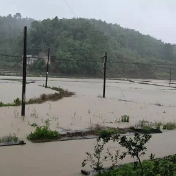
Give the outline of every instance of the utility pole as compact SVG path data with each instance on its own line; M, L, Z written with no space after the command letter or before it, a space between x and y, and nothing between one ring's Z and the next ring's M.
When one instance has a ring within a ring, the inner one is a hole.
M45 88L47 88L48 76L49 66L49 62L50 52L50 48L48 48L48 57L46 69L46 77Z
M107 61L107 53L106 51L104 58L103 56L104 60L103 66L104 70L104 78L103 91L103 98L105 98L105 94L106 84L106 75Z
M171 85L172 75L172 69L170 67L170 75L169 86Z
M23 52L23 75L22 90L22 103L21 116L25 116L25 108L26 92L26 63L27 55L26 57L27 49L27 28L25 25L24 30L24 37Z

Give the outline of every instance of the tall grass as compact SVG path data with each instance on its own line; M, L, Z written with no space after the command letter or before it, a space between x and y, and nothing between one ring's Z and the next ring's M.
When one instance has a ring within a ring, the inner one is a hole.
M42 94L37 98L32 98L27 101L26 100L26 104L39 104L43 103L47 101L56 101L61 99L65 97L69 97L75 94L74 92L70 92L67 90L65 90L59 87L60 88L56 87L49 87L49 88L58 92L51 94ZM13 106L20 106L22 103L20 99L18 98L16 99L15 99L13 103L6 103L0 102L0 107Z

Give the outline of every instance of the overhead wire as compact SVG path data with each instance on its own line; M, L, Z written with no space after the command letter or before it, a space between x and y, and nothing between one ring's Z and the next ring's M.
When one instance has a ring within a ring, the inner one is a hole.
M74 16L76 18L77 18L76 15L71 7L67 1L68 0L64 0L66 4Z
M161 68L176 67L176 65L170 64L165 64L149 63L136 62L120 61L115 61L109 60L108 63L119 64L124 64L139 65L150 65L157 66ZM70 61L85 62L100 63L104 62L100 60L87 60L71 59L56 59L59 61L64 61L68 62ZM0 56L7 57L11 57L18 58L16 57L21 57L23 56L16 55L12 55L4 54L0 53ZM32 58L40 59L44 59L41 57L33 56ZM28 57L26 58L30 58L32 57ZM169 67L166 67L167 66Z

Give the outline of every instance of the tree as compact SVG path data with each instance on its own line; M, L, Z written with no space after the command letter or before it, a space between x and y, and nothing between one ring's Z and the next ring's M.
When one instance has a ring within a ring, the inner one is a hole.
M14 16L14 18L21 19L21 17L22 17L20 13L16 13Z

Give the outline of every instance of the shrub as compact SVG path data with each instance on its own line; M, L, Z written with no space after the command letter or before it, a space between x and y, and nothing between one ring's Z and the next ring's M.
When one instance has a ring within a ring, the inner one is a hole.
M176 129L176 123L169 122L169 123L164 124L163 127L164 130L171 130Z
M99 173L102 173L103 169L103 161L107 161L108 158L112 163L112 167L111 165L110 170L113 170L118 162L118 160L123 160L126 156L128 154L133 158L137 160L137 164L136 167L138 167L140 176L144 173L144 169L142 165L140 157L145 154L145 152L147 149L145 145L150 140L151 136L151 135L146 134L140 135L142 134L137 133L132 137L123 136L114 131L109 131L105 130L100 133L98 140L97 138L97 143L94 148L94 152L95 153L91 154L87 152L87 157L88 158L83 161L82 166L83 167L89 162L91 163L90 167L96 171L98 170ZM118 142L121 146L126 148L126 152L119 153L119 150L115 150L115 155L113 155L108 148L106 154L109 154L102 157L102 155L105 144L106 144L110 141ZM132 175L131 171L130 173L129 171L130 176ZM128 176L126 175L125 175L123 176Z
M132 158L137 159L138 162L140 166L141 172L142 175L144 173L143 168L140 157L141 156L145 154L145 151L147 151L147 149L145 145L150 139L151 137L151 135L147 135L147 134L140 135L139 133L135 133L134 137L133 138L125 136L122 136L120 139L119 143L121 146L126 148L127 150L128 151L124 153L126 154L124 155L129 154Z
M19 98L18 98L14 100L14 104L18 106L19 105L21 105L21 102Z
M128 115L123 115L121 118L121 122L129 122L130 116Z
M37 126L34 132L31 132L27 137L28 140L51 140L58 139L60 135L59 136L59 132L50 130L49 127L49 125L45 125L47 126L40 126L42 127Z
M132 164L126 164L120 167L118 167L112 170L109 170L101 174L96 175L99 176L134 176L175 176L176 174L176 164L175 164L168 160L164 159L159 159L161 160L147 161L143 161L142 163L144 171L145 172L141 175L140 168L138 167L134 167L134 165Z

